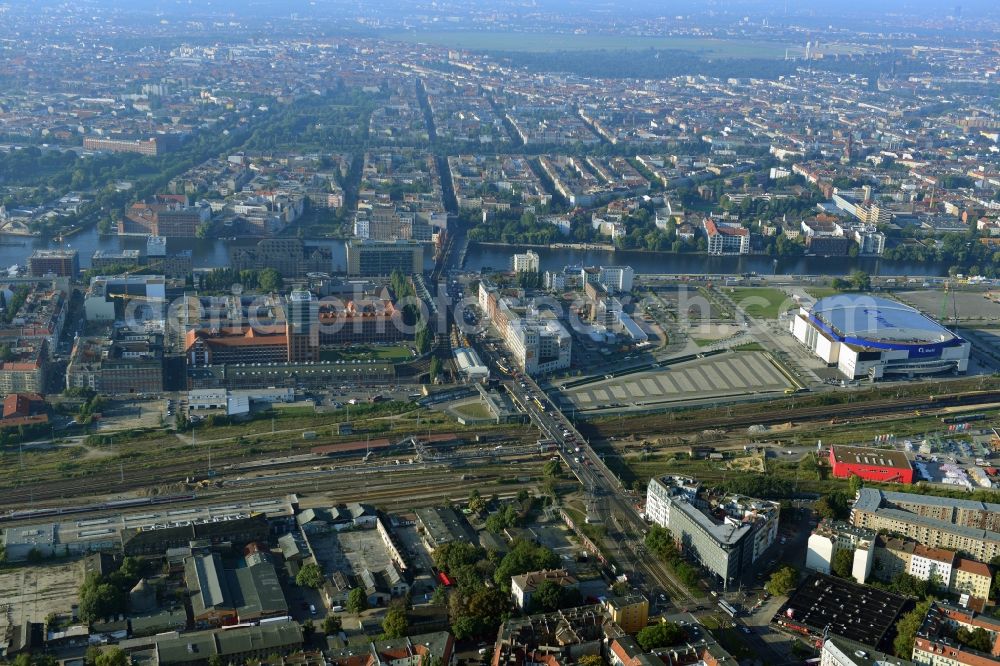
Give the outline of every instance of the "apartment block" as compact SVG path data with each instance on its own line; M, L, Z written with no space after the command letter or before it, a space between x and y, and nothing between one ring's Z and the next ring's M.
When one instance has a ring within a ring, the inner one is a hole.
M831 574L831 563L838 552L845 550L853 550L852 576L857 583L864 583L873 569L875 533L870 530L855 527L842 521L822 521L809 537L806 561L806 568L826 574Z
M898 535L932 548L944 548L960 552L978 561L989 561L1000 553L1000 504L887 491L863 488L859 493L851 511L851 523L856 526Z

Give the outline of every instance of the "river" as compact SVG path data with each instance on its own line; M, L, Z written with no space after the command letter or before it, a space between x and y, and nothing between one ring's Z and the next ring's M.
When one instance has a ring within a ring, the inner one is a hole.
M36 249L78 249L81 269L90 268L92 256L96 250L116 252L126 249L138 249L145 255L145 237L131 236L101 236L93 227L65 239L62 243L37 237L5 235L0 236L0 267L16 264L25 266L29 255ZM238 239L234 241L215 239L179 238L168 238L168 251L172 253L188 250L192 251L193 265L197 268L216 268L230 265L228 247L254 245L259 239ZM333 257L331 271L342 271L347 268L344 241L335 239L305 240L309 245L330 247Z
M465 269L476 271L486 268L503 269L510 267L512 254L530 249L538 252L541 270L556 270L568 265L600 266L629 265L639 274L737 274L754 272L763 275L777 274L798 275L846 275L857 269L876 275L942 276L948 275L948 266L938 263L906 262L884 260L876 257L835 257L807 256L775 258L761 255L711 256L703 254L682 254L624 250L617 251L538 247L503 246L471 243L466 256Z
M777 258L753 255L735 256L710 256L702 254L657 253L631 250L620 251L488 245L471 243L466 256L465 269L477 271L484 268L507 269L513 253L534 249L539 255L542 270L556 270L568 265L630 265L639 273L714 274L736 274L753 272L764 275L772 273L798 275L845 275L857 269L876 275L946 276L948 267L939 263L899 262L870 257L824 257L814 256ZM16 264L25 266L29 255L36 249L72 248L79 251L81 269L90 268L92 256L97 249L115 252L125 249L145 249L145 237L100 236L93 227L59 242L39 238L6 235L0 236L0 267ZM229 265L228 247L235 245L253 245L257 239L220 240L216 239L170 238L167 245L170 252L190 250L196 268L215 268ZM333 257L331 272L342 272L346 267L344 241L334 239L306 239L307 244L329 247Z

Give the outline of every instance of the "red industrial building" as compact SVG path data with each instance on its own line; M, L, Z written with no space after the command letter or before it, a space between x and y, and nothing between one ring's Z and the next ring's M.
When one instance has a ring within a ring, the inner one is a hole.
M914 480L914 471L909 459L900 451L862 447L840 446L832 446L830 450L830 463L835 477L842 478L856 476L869 481L912 484Z

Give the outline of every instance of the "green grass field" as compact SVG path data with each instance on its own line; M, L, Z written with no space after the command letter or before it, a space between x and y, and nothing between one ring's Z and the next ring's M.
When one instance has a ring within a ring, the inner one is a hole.
M783 292L777 289L766 287L754 287L742 288L727 289L726 292L736 304L741 306L751 317L772 319L777 318L780 313L794 306L792 299Z
M478 402L470 402L454 407L454 412L468 419L488 419L492 418L492 414L486 406Z
M670 37L640 37L625 35L606 35L551 33L495 32L457 30L453 31L405 31L385 33L384 38L388 40L427 44L480 51L538 52L616 50L668 49L684 51L708 57L721 58L784 58L786 44L759 40L731 40L708 38Z

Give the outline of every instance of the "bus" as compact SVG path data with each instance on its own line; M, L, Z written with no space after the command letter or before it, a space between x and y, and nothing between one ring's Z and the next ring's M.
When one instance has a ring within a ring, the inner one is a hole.
M723 599L718 602L718 607L724 612L731 617L735 618L738 614L737 610L733 605Z

